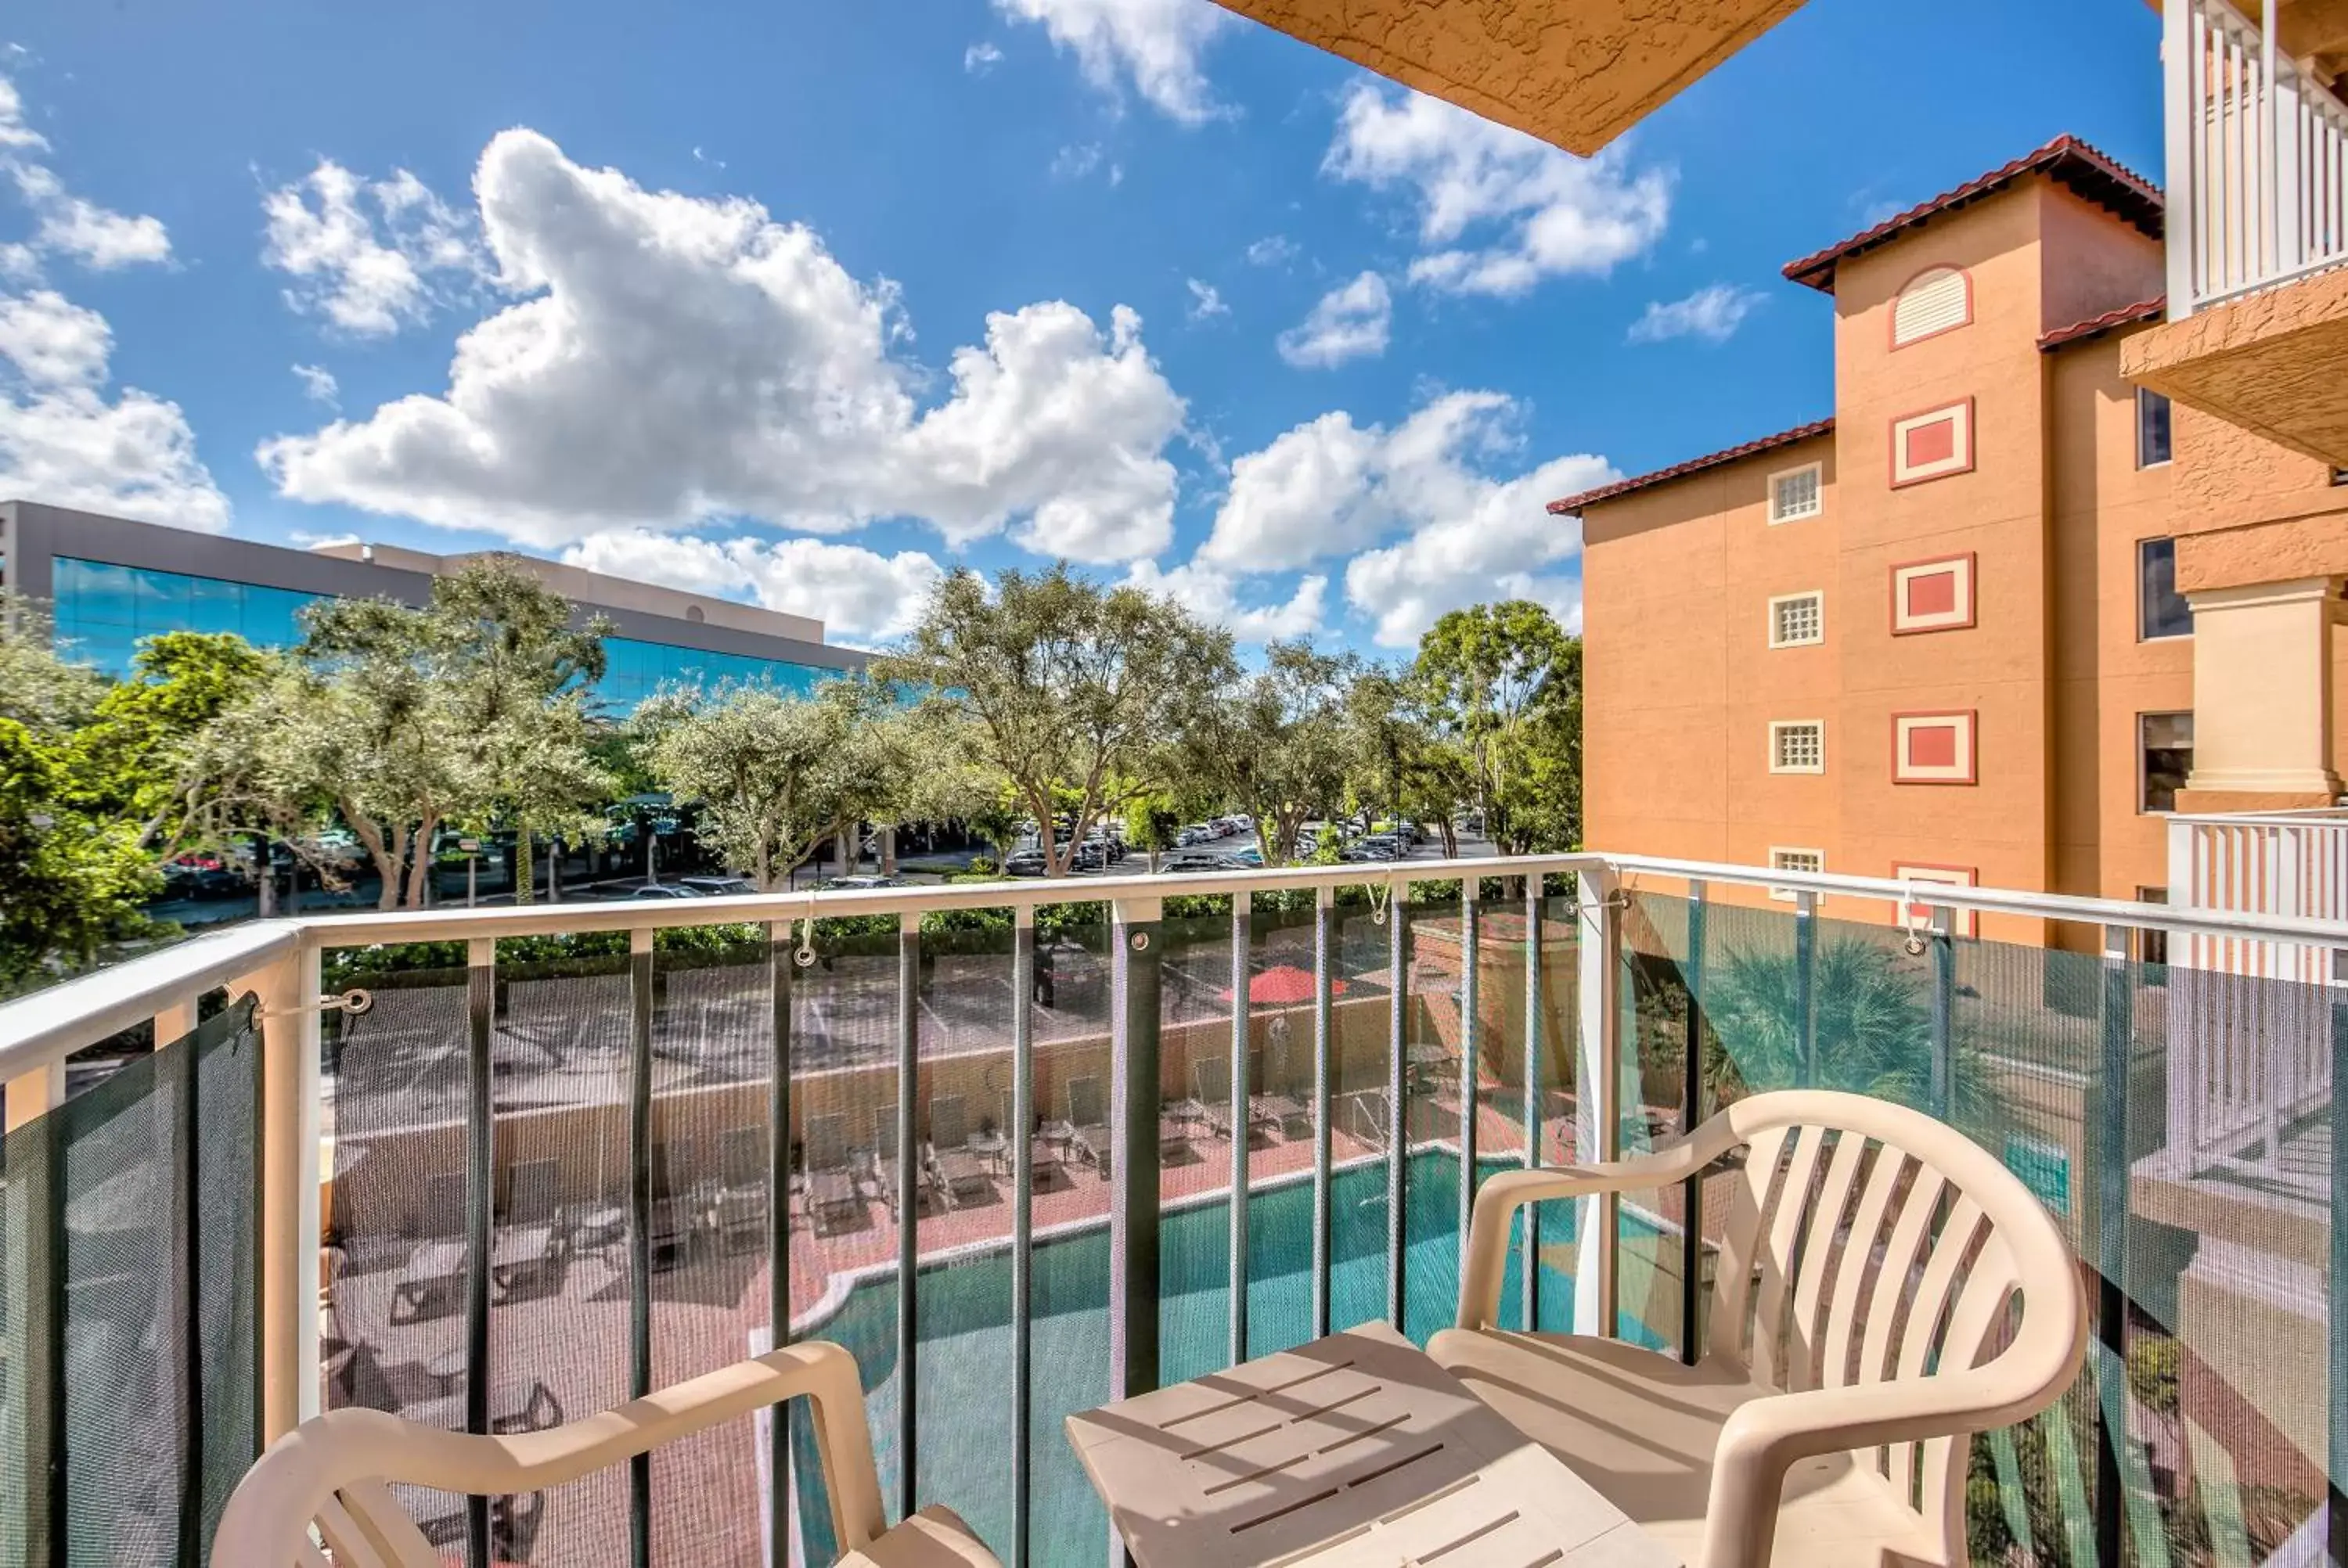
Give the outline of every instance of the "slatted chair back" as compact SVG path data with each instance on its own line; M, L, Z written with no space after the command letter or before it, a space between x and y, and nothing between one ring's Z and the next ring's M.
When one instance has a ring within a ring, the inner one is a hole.
M1723 1124L1745 1154L1734 1184L1711 1305L1707 1355L1745 1366L1757 1383L1792 1392L1908 1385L1920 1391L1948 1373L2007 1368L2002 1397L2033 1413L2051 1398L2042 1368L2075 1368L2085 1329L2081 1280L2054 1221L2022 1182L1972 1139L1917 1112L1858 1095L1795 1091L1759 1095L1730 1107L1690 1142ZM2000 1380L1982 1385L1987 1407L1927 1440L1862 1444L1850 1450L1855 1462L1873 1469L1953 1543L1963 1542L1962 1503L1971 1431L1999 1425Z
M212 1568L441 1568L444 1560L390 1490L401 1484L489 1498L542 1492L752 1411L808 1396L836 1533L845 1552L864 1548L886 1530L854 1358L835 1344L809 1341L747 1360L587 1419L531 1434L500 1437L457 1434L368 1409L338 1409L304 1423L273 1444L242 1480L224 1511L210 1559Z
M844 1113L810 1114L806 1122L805 1157L808 1168L813 1172L845 1168L850 1163L848 1119Z
M1072 1080L1067 1086L1070 1123L1079 1129L1106 1126L1108 1119L1102 1081L1097 1077L1087 1076Z
M960 1149L970 1141L963 1099L957 1094L933 1097L929 1107L930 1139L932 1146L941 1150Z
M560 1162L552 1157L517 1163L510 1173L505 1219L508 1224L520 1225L551 1224L558 1213L561 1173Z

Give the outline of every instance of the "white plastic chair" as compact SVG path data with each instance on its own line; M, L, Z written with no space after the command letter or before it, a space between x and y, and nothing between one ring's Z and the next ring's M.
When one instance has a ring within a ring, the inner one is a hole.
M1793 1091L1760 1094L1733 1105L1672 1146L1621 1163L1496 1174L1477 1196L1457 1326L1434 1337L1430 1354L1694 1568L1767 1568L1775 1555L1793 1568L1957 1568L1967 1562L1963 1507L1969 1434L2027 1419L2059 1399L2084 1363L2087 1321L2079 1268L2050 1214L1996 1158L1954 1129L1905 1108L1845 1092ZM1697 1366L1611 1338L1501 1331L1497 1314L1513 1212L1528 1202L1670 1187L1742 1148L1712 1299L1707 1347Z
M388 1491L396 1482L488 1498L523 1495L551 1489L752 1411L805 1394L812 1400L815 1433L843 1563L859 1568L999 1568L996 1560L951 1510L932 1505L893 1529L886 1527L856 1364L838 1345L810 1340L735 1364L597 1415L537 1433L501 1437L457 1434L367 1409L341 1409L313 1419L278 1440L243 1478L224 1511L211 1558L212 1568L441 1568L444 1560Z

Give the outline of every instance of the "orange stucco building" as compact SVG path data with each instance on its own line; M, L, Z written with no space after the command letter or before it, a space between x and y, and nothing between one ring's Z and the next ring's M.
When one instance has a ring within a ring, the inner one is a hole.
M1788 279L1833 296L1836 405L1829 418L1553 504L1583 526L1587 842L1601 849L2121 897L2160 897L2168 882L2166 813L2176 806L2302 804L2337 787L2329 720L2316 775L2244 802L2188 790L2197 735L2194 617L2209 607L2178 593L2178 541L2254 514L2348 533L2348 497L2325 465L2130 384L2120 366L2127 340L2160 327L2166 263L2160 190L2067 137L1786 269Z

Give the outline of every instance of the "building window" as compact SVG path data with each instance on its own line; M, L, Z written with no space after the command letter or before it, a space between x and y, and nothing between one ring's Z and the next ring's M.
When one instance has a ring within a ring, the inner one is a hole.
M1973 467L1973 403L1969 399L1893 420L1890 427L1891 482L1895 488L1966 472Z
M2140 469L2170 463L2172 454L2170 399L2164 395L2139 387L2136 395L2137 418L2137 466Z
M1824 774L1823 723L1819 721L1773 722L1770 726L1770 772L1783 774Z
M2176 810L2176 794L2185 786L2192 764L2193 716L2189 712L2139 714L2140 764L2140 812L2165 813Z
M1825 858L1821 849L1772 846L1769 852L1771 869L1812 874L1823 874ZM1787 886L1772 886L1768 896L1776 900L1791 901L1797 897L1796 889Z
M1936 267L1919 274L1903 288L1895 302L1892 317L1892 347L1897 348L1968 324L1972 319L1969 276L1956 268Z
M1891 567L1892 634L1903 635L1972 628L1975 623L1975 556L1969 554L1899 564Z
M2135 931L2137 961L2147 966L2166 966L2168 962L2168 932L2162 928L2141 927ZM2136 888L2137 902L2164 906L2169 903L2167 886L2140 886Z
M1769 647L1781 648L1812 645L1823 642L1823 597L1821 592L1811 592L1776 597L1769 600Z
M1822 511L1822 465L1816 463L1774 474L1769 477L1769 523L1776 524L1816 517Z
M2163 538L2138 541L2139 638L2144 641L2191 636L2193 631L2193 614L2188 601L2175 589L2175 539Z

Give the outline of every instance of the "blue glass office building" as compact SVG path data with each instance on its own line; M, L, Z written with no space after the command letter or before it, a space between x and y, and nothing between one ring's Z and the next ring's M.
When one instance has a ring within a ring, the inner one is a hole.
M382 596L417 604L428 598L435 558L410 551L378 551L365 559L260 545L26 503L0 503L0 569L9 588L51 605L58 644L70 657L115 675L127 673L140 641L166 631L232 632L261 647L285 647L300 641L300 610L325 598ZM803 693L822 681L862 667L864 655L821 642L820 629L802 620L566 569L548 569L560 574L554 584L587 611L605 615L617 629L605 643L609 668L598 692L612 710L624 712L665 684L758 683Z

